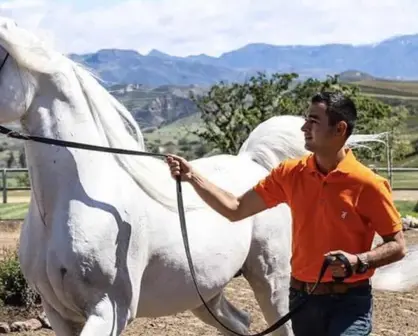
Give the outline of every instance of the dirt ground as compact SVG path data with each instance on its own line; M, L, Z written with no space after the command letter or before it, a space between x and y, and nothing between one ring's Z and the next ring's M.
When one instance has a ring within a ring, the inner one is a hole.
M375 292L374 311L374 328L373 335L400 335L404 336L413 335L418 335L418 287L414 292L404 293ZM198 335L207 336L220 335L217 331L205 325L190 313L186 312L173 316L151 319L138 319L129 326L123 334L125 336L132 336L136 335L147 336L163 335L170 336L182 335L187 336ZM251 313L253 323L251 329L252 333L264 330L267 326L261 315L260 310L245 279L239 278L231 282L226 291L229 299L238 307ZM0 222L0 247L14 247L19 233L13 229L16 225L4 225ZM24 318L36 317L36 312L22 312L2 307L0 311L0 321L10 322L10 318L14 321ZM12 335L29 336L49 336L56 335L52 331L44 329L36 332L16 333ZM408 244L418 244L418 231L406 231Z
M418 190L394 190L393 193L393 198L396 200L410 200L414 201L418 200Z

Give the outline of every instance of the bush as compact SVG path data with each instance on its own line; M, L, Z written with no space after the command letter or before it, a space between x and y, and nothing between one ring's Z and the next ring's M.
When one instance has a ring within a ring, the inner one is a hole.
M20 266L17 250L13 249L14 250L5 250L0 261L0 301L6 305L30 307L41 302L39 294L29 287L22 273Z

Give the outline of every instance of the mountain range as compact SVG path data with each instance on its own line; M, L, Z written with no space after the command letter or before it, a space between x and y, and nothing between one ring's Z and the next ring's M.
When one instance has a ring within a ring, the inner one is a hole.
M103 49L93 53L81 54L69 54L70 58L85 65L97 73L104 80L104 85L109 87L116 84L139 84L155 87L163 85L191 85L210 86L220 81L231 82L242 82L258 71L269 73L280 72L297 72L301 78L313 77L322 78L328 75L349 71L361 71L375 77L390 79L413 80L418 79L418 34L393 37L374 44L363 45L331 44L312 46L295 45L279 46L259 43L249 44L241 48L224 53L218 57L214 57L203 54L183 57L173 56L154 49L145 56L133 50Z

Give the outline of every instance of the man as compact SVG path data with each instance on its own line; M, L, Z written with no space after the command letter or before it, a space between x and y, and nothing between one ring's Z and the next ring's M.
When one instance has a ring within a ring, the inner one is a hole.
M300 297L306 296L316 280L325 256L342 253L351 264L353 275L341 283L334 282L332 276L344 276L347 271L339 261L335 260L311 300L291 319L295 336L370 335L372 327L372 296L370 280L375 268L403 259L406 251L400 216L393 203L388 182L357 161L352 152L345 147L346 140L352 134L357 116L355 104L341 93L322 92L313 96L302 130L305 136L305 147L313 153L298 159L291 159L281 163L251 189L238 197L221 189L194 170L185 159L169 155L167 159L173 178L180 175L183 181L189 182L204 201L216 211L234 222L255 214L284 202L291 207L293 222L290 295L290 310L294 307ZM383 244L371 250L375 231L383 238Z

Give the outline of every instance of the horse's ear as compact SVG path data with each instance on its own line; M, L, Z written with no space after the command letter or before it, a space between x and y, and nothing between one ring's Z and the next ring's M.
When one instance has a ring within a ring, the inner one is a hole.
M16 21L12 20L8 20L6 23L6 28L8 29L18 27L18 25Z
M6 29L10 29L18 27L18 25L16 21L12 19L2 17L4 18L0 18L2 22L2 24L0 26L4 27Z

